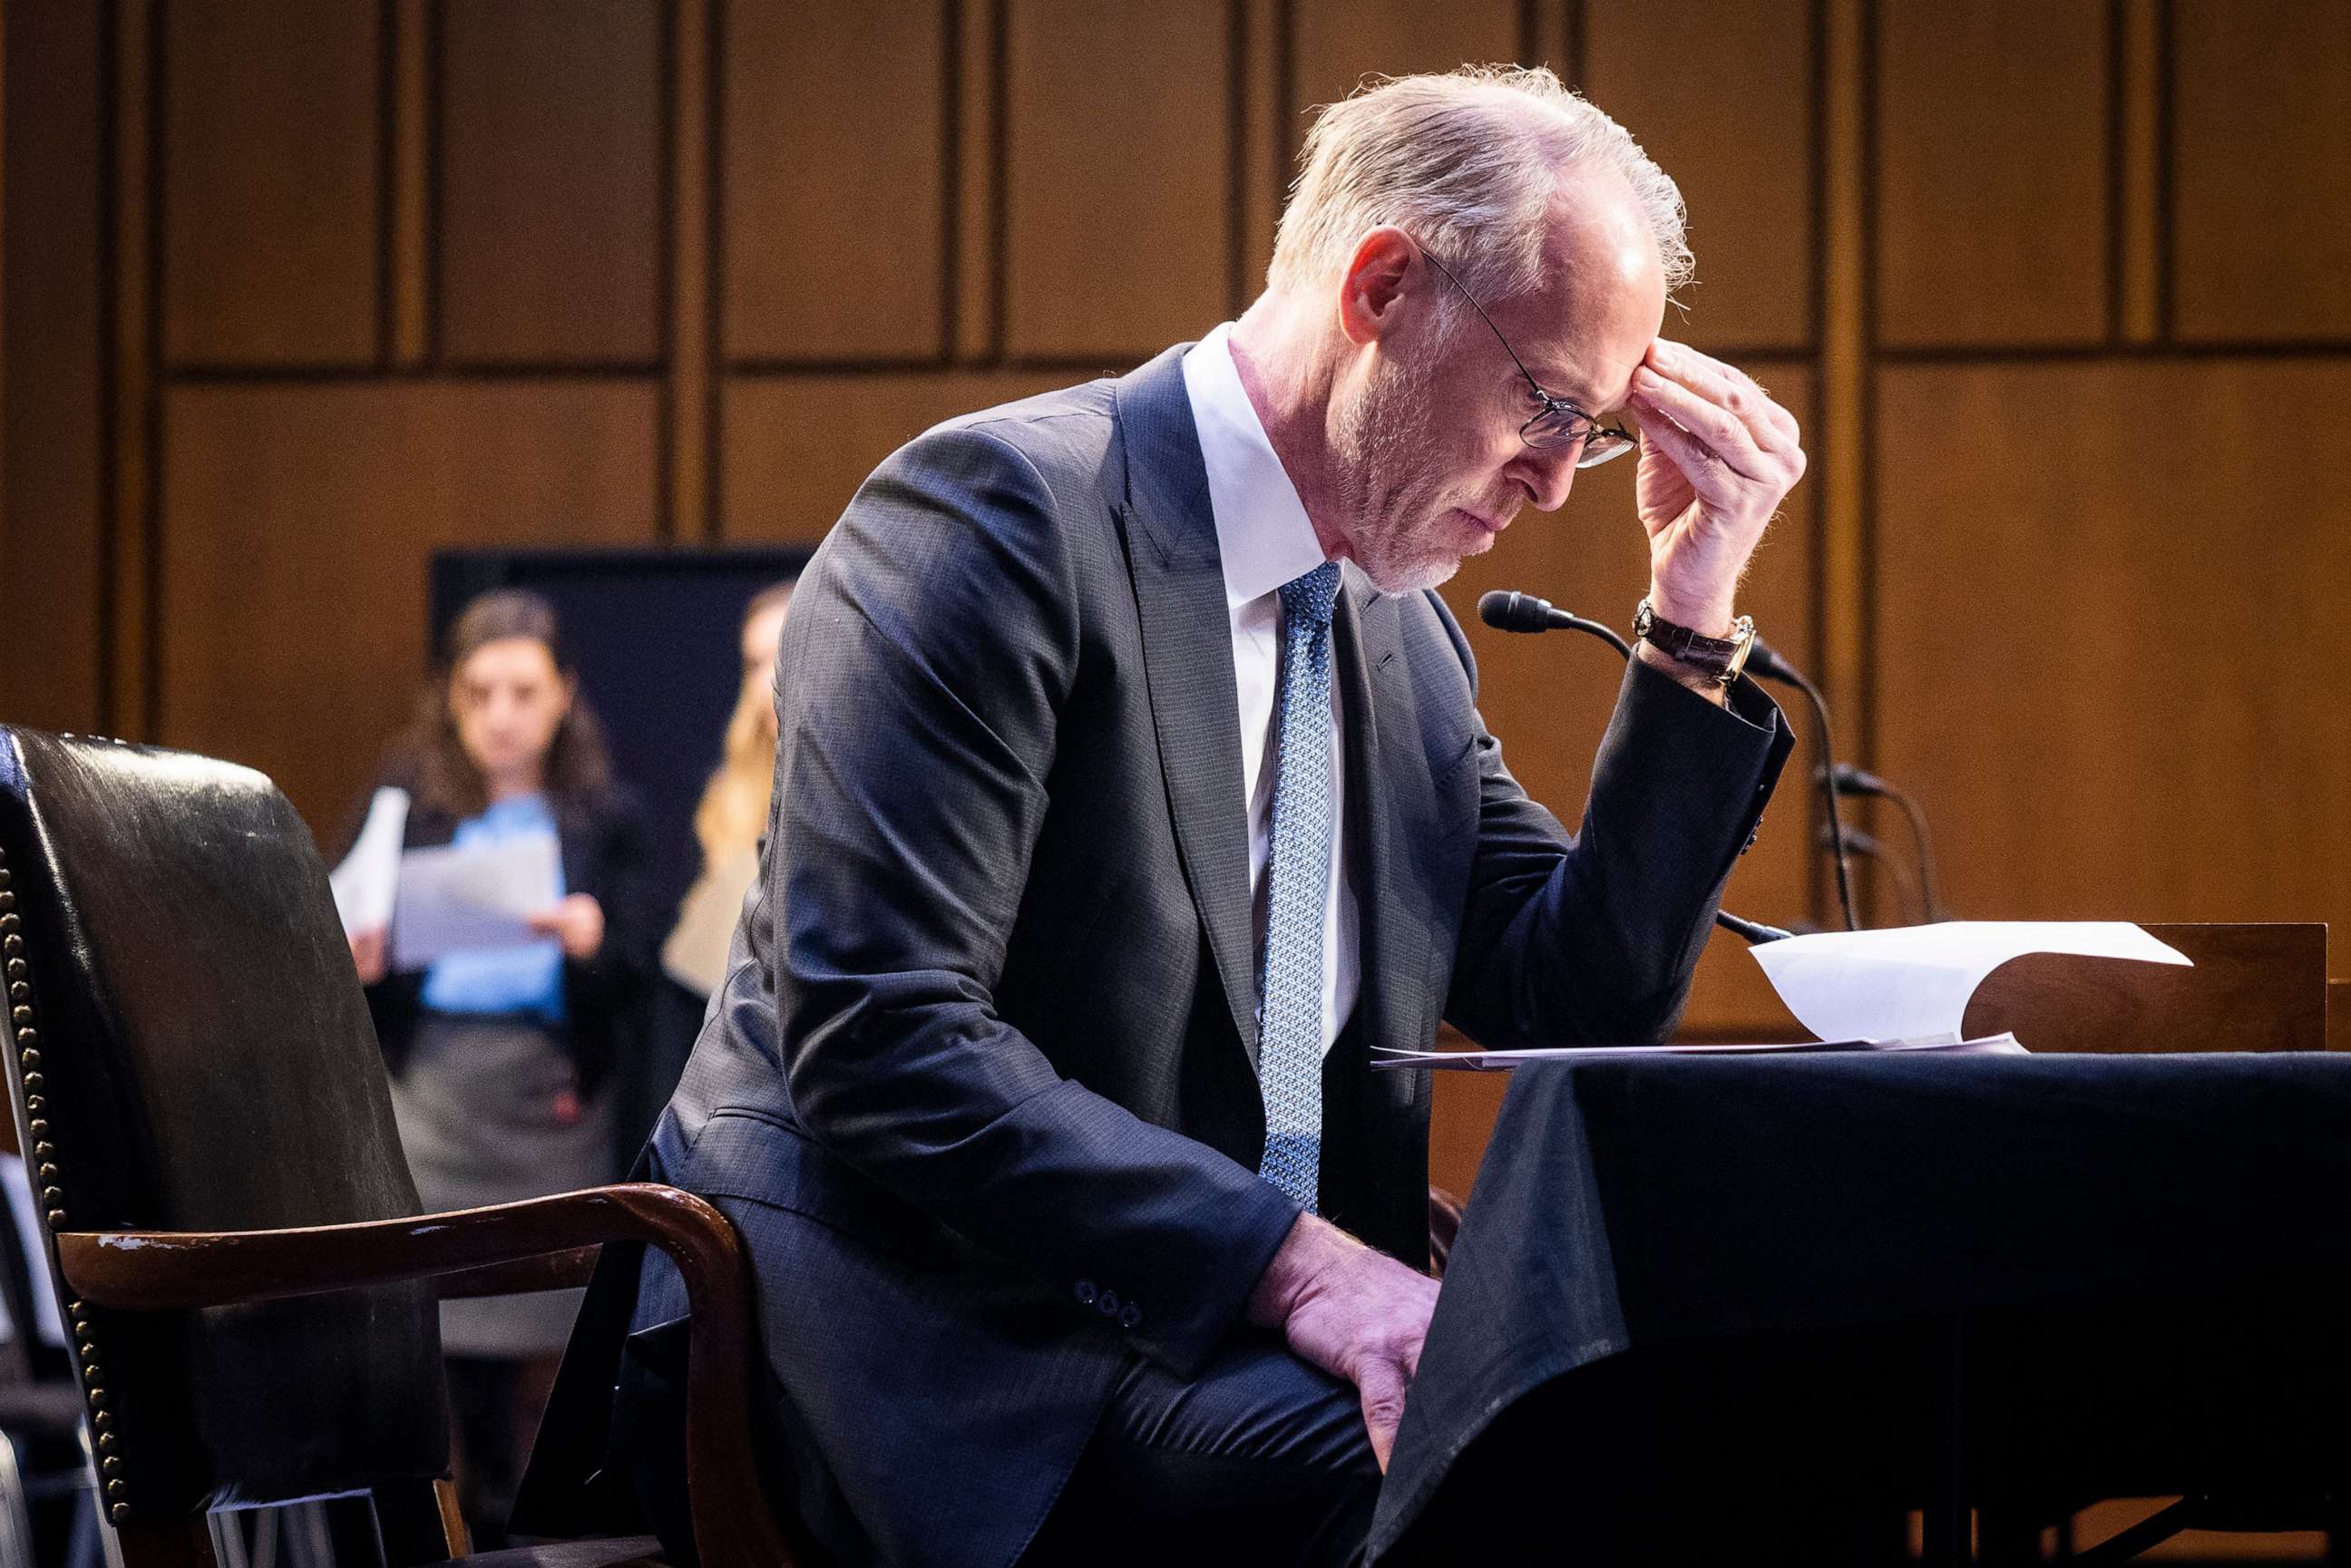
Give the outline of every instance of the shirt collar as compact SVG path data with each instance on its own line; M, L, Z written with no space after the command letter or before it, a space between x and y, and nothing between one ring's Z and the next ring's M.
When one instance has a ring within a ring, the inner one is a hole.
M1229 609L1258 599L1324 563L1325 556L1292 482L1281 465L1242 385L1229 346L1230 322L1217 327L1187 352L1183 362L1185 382L1202 451Z

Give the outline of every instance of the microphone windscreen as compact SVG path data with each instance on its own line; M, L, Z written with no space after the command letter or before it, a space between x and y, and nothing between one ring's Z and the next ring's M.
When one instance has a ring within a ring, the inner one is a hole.
M1495 629L1516 632L1539 632L1550 630L1552 625L1552 607L1547 601L1515 591L1490 591L1480 597L1478 607L1480 620Z

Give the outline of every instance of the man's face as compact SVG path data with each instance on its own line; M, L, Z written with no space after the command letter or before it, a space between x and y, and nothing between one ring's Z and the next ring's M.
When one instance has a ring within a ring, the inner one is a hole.
M1566 500L1581 448L1542 454L1527 449L1517 432L1540 408L1510 354L1441 273L1418 260L1395 320L1371 346L1364 372L1335 392L1328 416L1343 530L1353 559L1382 590L1393 592L1434 586L1453 575L1464 557L1487 551L1525 503L1551 511ZM1594 415L1619 407L1661 321L1666 290L1653 242L1626 193L1580 183L1565 187L1553 206L1541 287L1511 300L1483 303L1495 326L1543 388ZM1449 296L1456 307L1452 329L1439 334L1437 303Z

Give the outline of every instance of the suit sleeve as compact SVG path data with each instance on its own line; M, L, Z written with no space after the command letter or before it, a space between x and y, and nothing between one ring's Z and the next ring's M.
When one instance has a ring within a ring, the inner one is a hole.
M1479 719L1477 739L1479 792L1478 837L1446 1017L1488 1048L1661 1041L1677 1025L1727 880L1749 841L1793 741L1782 714L1750 679L1734 683L1726 710L1636 658L1628 664L1613 716L1597 752L1583 822L1572 836L1551 812L1530 799L1504 764L1499 745ZM1448 617L1448 628L1475 685L1467 643Z
M787 622L778 706L778 813L768 881L776 940L770 959L792 1106L809 1134L841 1158L976 1243L1068 1293L1082 1280L1116 1292L1139 1350L1188 1374L1226 1333L1297 1214L1290 1200L1221 1153L1132 1113L1057 1073L1040 1050L998 1012L993 996L1025 889L1079 653L1078 587L1050 494L1032 464L1003 440L970 428L934 433L894 456L860 490L804 578Z

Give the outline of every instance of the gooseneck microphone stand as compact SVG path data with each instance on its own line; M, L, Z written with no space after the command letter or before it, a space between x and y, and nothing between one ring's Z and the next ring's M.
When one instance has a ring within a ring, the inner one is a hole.
M1514 591L1495 591L1483 595L1479 603L1479 618L1489 626L1512 632L1531 633L1559 629L1575 630L1605 642L1628 662L1633 654L1629 644L1609 626L1558 609L1541 599ZM1715 923L1754 945L1782 939L1793 935L1786 929L1750 920L1718 907Z

